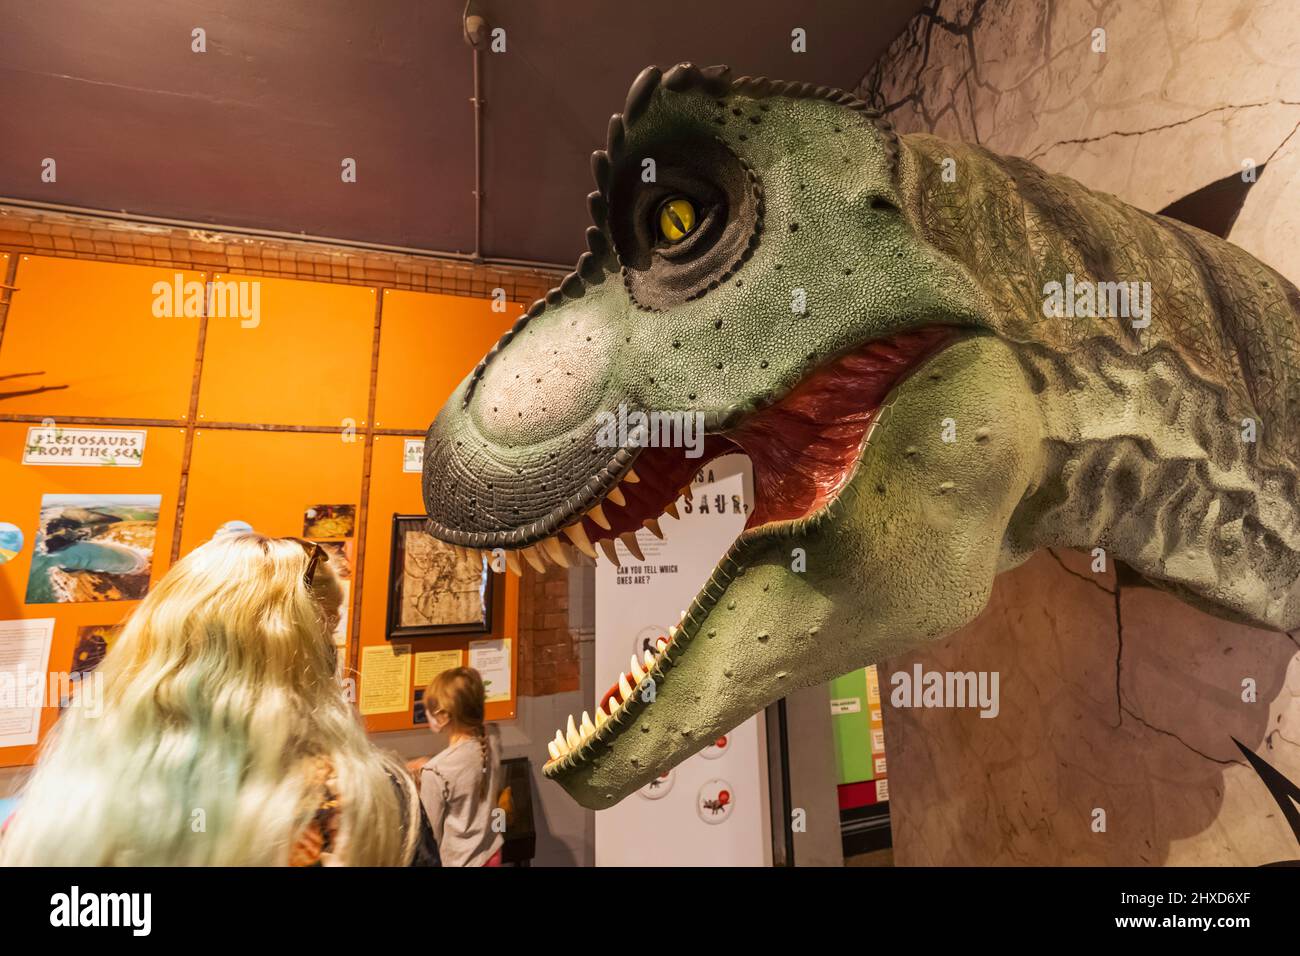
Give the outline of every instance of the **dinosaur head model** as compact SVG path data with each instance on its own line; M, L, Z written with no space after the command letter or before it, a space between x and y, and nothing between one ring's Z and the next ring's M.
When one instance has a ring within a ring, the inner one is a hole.
M638 550L635 532L652 528L708 459L740 450L753 462L755 497L747 525L656 654L619 675L594 712L558 731L544 772L589 808L610 806L783 695L954 632L982 611L996 575L1047 545L1099 548L1195 604L1230 618L1276 627L1300 624L1296 414L1300 412L1300 294L1281 277L1231 245L1015 160L925 136L902 136L848 93L684 65L640 74L593 161L592 226L576 270L525 314L460 385L429 430L423 481L431 534L464 549L503 550L512 569L591 556Z

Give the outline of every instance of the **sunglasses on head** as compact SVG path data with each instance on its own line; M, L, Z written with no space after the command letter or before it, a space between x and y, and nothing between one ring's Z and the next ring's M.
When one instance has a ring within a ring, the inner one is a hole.
M319 562L323 559L328 563L329 559L328 553L319 543L295 538L303 548L309 559L303 577L304 582L308 587L312 586Z

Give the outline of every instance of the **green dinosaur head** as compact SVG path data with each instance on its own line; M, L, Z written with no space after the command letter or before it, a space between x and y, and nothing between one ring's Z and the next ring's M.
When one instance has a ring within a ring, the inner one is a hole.
M524 315L456 391L429 430L424 478L431 533L470 549L504 549L512 567L578 560L576 552L636 550L635 531L653 527L708 459L741 449L753 462L756 496L748 524L657 656L617 677L593 714L558 731L545 772L587 807L608 807L791 690L835 676L964 624L982 608L1000 562L1007 522L1035 472L1036 418L1021 368L988 329L983 295L961 268L918 237L898 196L900 145L888 126L850 95L808 85L728 78L726 69L681 65L663 74L651 67L637 77L622 114L611 118L607 147L593 155L592 227L576 271ZM944 441L945 420L960 420L966 442Z
M431 534L466 549L503 549L512 570L627 550L639 558L636 531L651 528L709 458L740 450L753 462L755 495L747 525L656 654L615 676L593 713L558 730L544 771L588 807L608 807L784 695L956 630L984 608L995 575L1043 546L1091 547L1207 610L1264 627L1300 627L1300 432L1289 426L1300 409L1300 290L1238 248L1012 158L918 134L903 139L848 93L680 66L641 73L594 160L593 226L577 269L518 321L458 389L429 430L423 482Z

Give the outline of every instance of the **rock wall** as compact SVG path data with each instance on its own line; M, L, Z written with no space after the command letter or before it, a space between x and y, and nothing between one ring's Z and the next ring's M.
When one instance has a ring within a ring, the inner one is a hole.
M1095 574L1087 555L1047 552L1000 578L986 613L957 635L881 666L896 861L900 864L1259 864L1300 857L1300 845L1264 784L1233 744L1234 735L1292 781L1300 782L1300 631L1289 635L1241 627L1207 616L1111 568ZM1226 236L1300 285L1300 7L1295 0L1130 0L1094 3L1083 0L941 0L917 16L859 87L858 93L887 112L901 132L926 131L1023 157L1153 212L1252 167L1256 175ZM999 672L1000 714L985 720L974 711L892 707L889 676L919 664L926 670ZM1243 700L1243 680L1256 686L1256 700Z

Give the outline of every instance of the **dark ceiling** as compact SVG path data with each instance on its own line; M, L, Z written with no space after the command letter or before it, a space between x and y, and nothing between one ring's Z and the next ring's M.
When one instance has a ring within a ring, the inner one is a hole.
M149 216L450 252L474 250L472 55L461 34L462 0L0 0L0 196ZM477 5L490 24L506 29L506 52L484 54L484 197L482 254L571 264L582 249L590 150L602 145L608 116L620 109L630 80L647 64L728 62L737 73L764 74L851 89L922 4L919 0L820 0L815 4L793 0L481 0ZM357 183L343 184L339 165L346 156L357 159ZM791 52L790 34L796 26L807 31L807 53ZM48 156L57 162L57 183L41 182L41 163ZM206 29L207 53L191 53L191 30Z

